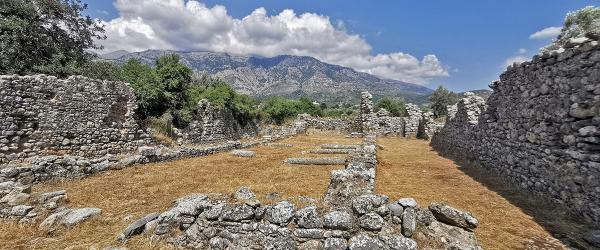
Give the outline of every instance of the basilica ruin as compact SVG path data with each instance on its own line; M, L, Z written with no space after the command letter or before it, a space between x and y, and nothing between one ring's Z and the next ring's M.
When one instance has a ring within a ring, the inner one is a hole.
M419 249L417 234L441 249L482 249L476 235L480 222L473 214L443 202L423 204L410 197L391 199L390 194L376 193L379 170L378 153L385 148L378 144L378 138L397 137L430 141L432 148L446 157L493 171L511 185L517 185L521 190L544 198L575 213L588 223L598 225L600 220L600 48L597 41L584 40L572 43L561 51L551 51L534 57L532 61L512 66L490 85L494 92L487 101L471 93L450 108L450 117L444 124L436 122L430 112L423 112L417 105L407 104L407 117L392 117L384 108L375 113L371 94L362 91L358 115L352 120L313 117L304 113L287 125L264 128L252 123L240 124L227 109L216 107L206 100L199 101L193 123L177 133L178 143L170 146L161 145L137 124L133 116L136 108L135 98L128 83L95 80L83 77L73 77L63 80L44 75L22 76L0 76L0 218L34 226L45 232L67 229L77 230L77 225L102 215L102 210L94 207L71 207L66 190L38 193L31 188L42 183L79 180L105 172L118 175L120 169L157 162L169 162L227 152L239 157L261 157L251 149L258 145L286 148L295 146L277 141L306 134L310 130L333 131L344 134L349 138L360 138L360 144L324 144L308 151L320 157L291 157L283 164L318 165L340 165L330 175L328 188L319 199L306 199L301 205L288 200L273 202L259 199L249 187L236 187L234 193L195 193L173 198L172 207L135 219L114 238L115 245L143 236L173 246L197 249ZM596 238L587 237L591 245Z

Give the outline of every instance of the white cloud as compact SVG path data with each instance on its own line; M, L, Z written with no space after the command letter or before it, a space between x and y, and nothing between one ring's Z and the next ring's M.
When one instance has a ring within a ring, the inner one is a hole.
M524 48L520 48L517 52L519 54L525 54L527 51L528 50Z
M347 32L343 22L339 21L334 25L327 16L311 13L296 14L293 10L287 9L276 15L268 15L265 8L258 8L248 15L240 19L230 16L224 6L218 5L211 7L197 1L171 0L116 0L115 5L120 17L107 21L103 21L108 39L98 42L104 46L106 52L122 49L130 51L139 51L147 49L157 49L213 51L237 54L255 54L265 56L274 56L284 54L312 56L326 62L350 67L360 71L367 72L383 77L421 84L427 83L430 79L449 75L447 68L441 63L435 55L426 55L421 60L409 54L399 52L371 55L372 48L363 37Z
M505 65L503 66L507 67L514 64L515 63L520 63L524 62L528 60L528 57L526 57L522 55L518 55L509 58L505 61Z
M562 27L550 27L543 29L534 33L529 36L530 39L549 39L556 38L560 33L562 29Z

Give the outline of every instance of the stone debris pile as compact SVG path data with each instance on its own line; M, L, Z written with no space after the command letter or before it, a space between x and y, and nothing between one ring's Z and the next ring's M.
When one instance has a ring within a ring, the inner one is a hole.
M194 194L176 200L171 209L160 214L154 213L143 217L126 228L117 240L124 241L139 234L146 234L157 240L165 240L177 246L198 249L212 248L225 249L245 248L254 249L417 249L417 243L411 237L419 232L429 240L447 243L449 247L472 247L469 249L480 249L472 231L476 225L475 219L471 217L467 220L475 223L463 227L460 223L456 225L445 223L452 220L437 221L435 215L439 210L421 209L414 199L407 198L391 202L387 196L376 194L367 194L355 197L351 202L349 207L328 208L314 205L299 207L289 201L282 201L269 205L264 205L256 199L254 194L245 187L235 194L242 192L243 196L233 195L233 199L229 196L202 194ZM445 205L443 213L449 213L448 218L463 221L465 213Z
M64 228L71 228L87 220L100 214L101 210L96 208L90 208L72 209L65 206L68 201L66 191L62 190L47 193L35 194L31 194L31 186L25 185L16 182L9 181L0 183L0 218L17 221L22 224L31 224L39 222L41 216L50 214L47 218L43 220L39 226L39 229L45 232L49 232Z

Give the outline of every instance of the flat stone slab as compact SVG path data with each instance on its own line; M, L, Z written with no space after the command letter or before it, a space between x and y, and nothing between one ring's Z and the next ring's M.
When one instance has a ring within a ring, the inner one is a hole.
M233 150L231 151L231 155L232 155L240 157L246 157L248 158L256 156L256 153L254 151L244 150Z
M343 149L339 148L341 149L314 149L309 151L309 153L318 154L346 154L351 153L356 151L356 149Z
M345 158L335 157L325 157L323 158L288 158L285 162L289 164L310 165L343 165L347 162Z
M68 228L71 228L80 223L101 213L101 209L95 208L82 208L78 209L67 209L54 213L49 216L40 224L39 229L48 232L55 230L59 226L64 226Z
M267 146L274 147L293 147L293 145L292 144L282 143L268 143Z
M320 146L322 147L320 148L325 149L355 149L353 150L360 148L360 145L354 144L324 144Z

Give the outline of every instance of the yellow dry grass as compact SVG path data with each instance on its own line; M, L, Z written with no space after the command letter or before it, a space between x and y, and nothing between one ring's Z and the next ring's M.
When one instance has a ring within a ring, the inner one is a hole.
M93 247L119 246L115 239L118 235L131 222L123 219L130 216L135 220L149 213L167 210L174 199L193 193L231 193L241 186L248 186L264 201L264 194L278 192L282 198L304 196L319 198L324 194L328 185L331 170L343 166L308 166L283 164L286 157L315 155L301 155L301 151L315 148L323 143L358 143L361 139L348 139L341 135L320 133L304 136L298 136L281 142L294 144L291 148L281 148L265 146L259 146L252 148L258 155L253 158L240 158L232 156L225 152L204 157L133 167L121 170L111 171L84 179L66 182L41 184L34 187L34 192L45 192L66 189L69 199L69 206L74 208L87 207L96 207L102 209L102 215L95 219L85 222L71 230L59 232L55 235L47 235L30 226L21 226L15 223L3 224L0 228L0 249L86 249ZM137 237L124 245L131 249L168 248L168 245L152 245L149 240L142 237Z
M258 153L256 158L240 158L223 153L197 158L138 166L116 171L111 171L84 179L59 183L48 183L35 186L33 192L43 192L66 189L69 197L69 207L97 207L103 210L102 215L71 230L58 232L54 235L46 235L33 227L4 222L0 228L0 249L87 249L92 247L121 246L114 239L130 222L123 219L129 217L136 219L148 213L166 211L174 199L193 193L230 193L240 186L248 186L265 202L264 195L271 192L277 192L284 198L303 196L318 198L323 195L329 182L329 172L342 166L305 166L284 164L283 160L289 157L310 157L318 155L300 153L326 143L358 143L361 139L351 139L335 134L314 133L310 135L301 136L281 141L293 144L292 148L261 146L251 148ZM475 233L485 249L560 249L565 248L530 216L510 201L471 177L452 161L437 155L428 145L426 141L397 138L381 138L377 141L386 148L378 153L379 164L377 171L377 192L389 195L391 199L414 197L424 206L435 201L442 201L473 213L481 223ZM123 246L133 249L159 249L170 248L165 244L153 244L147 237L135 237Z
M460 167L450 160L440 156L430 148L427 141L398 138L381 138L377 141L386 148L378 151L378 163L376 188L377 192L389 195L392 200L404 197L414 197L422 206L426 206L433 202L445 202L457 208L469 211L479 220L479 227L475 230L476 236L485 249L565 249L565 247L531 217L518 207L502 196L471 177L462 171Z

